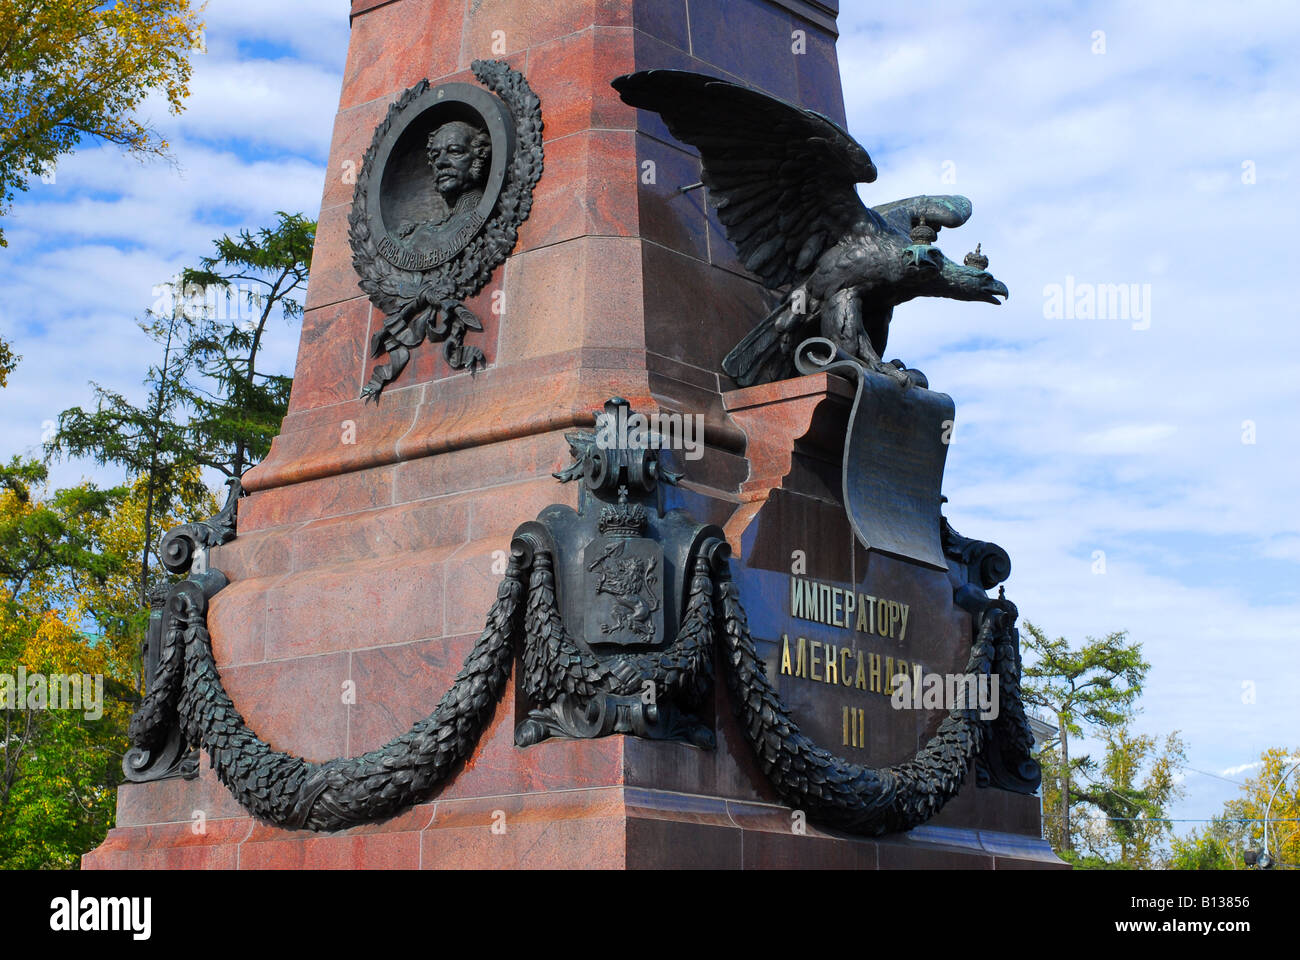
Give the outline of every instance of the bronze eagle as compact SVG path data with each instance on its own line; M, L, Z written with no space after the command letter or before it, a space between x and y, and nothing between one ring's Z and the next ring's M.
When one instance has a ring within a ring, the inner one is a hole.
M977 252L958 265L931 245L941 227L960 227L971 215L971 202L962 196L917 196L868 209L859 198L855 184L875 181L878 172L867 152L846 130L826 116L725 80L683 71L651 70L622 76L611 82L625 103L660 114L672 136L700 150L703 186L741 262L771 290L783 292L782 302L725 357L723 368L741 387L794 376L793 354L806 337L821 335L871 368L907 380L909 372L898 362L882 364L893 307L916 297L928 296L998 304L1009 290L984 269L988 261Z

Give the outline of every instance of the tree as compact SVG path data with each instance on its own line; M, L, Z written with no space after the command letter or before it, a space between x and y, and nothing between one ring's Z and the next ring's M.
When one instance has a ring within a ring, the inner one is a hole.
M1154 736L1134 734L1126 725L1107 731L1105 757L1095 775L1092 764L1085 764L1081 771L1086 782L1077 791L1078 798L1100 812L1105 818L1097 828L1084 834L1089 851L1099 861L1131 868L1149 869L1159 866L1163 859L1162 841L1172 834L1172 824L1167 817L1169 805L1184 794L1179 774L1186 761L1184 745L1177 732L1165 736L1163 744Z
M145 380L150 400L137 407L120 394L94 384L96 407L90 411L76 406L60 413L56 433L46 445L47 456L91 457L97 463L119 465L146 482L144 538L140 548L138 594L141 605L147 604L148 577L161 527L156 518L173 512L179 502L195 500L203 489L200 469L211 468L234 478L265 456L285 414L292 378L258 371L257 362L267 325L277 312L287 319L301 316L302 306L293 296L305 286L315 230L314 221L281 212L275 226L215 240L216 253L161 287L163 294L138 325L161 348L161 364L150 368Z
M15 368L17 363L22 358L14 354L10 344L0 338L0 387L6 386L8 374Z
M1166 865L1168 869L1189 870L1236 870L1245 868L1242 854L1249 844L1251 824L1221 816L1212 819L1205 828L1192 830L1186 837L1174 837L1171 843L1171 852Z
M285 415L292 378L257 371L257 359L267 325L278 309L285 320L302 317L302 304L292 296L307 283L316 224L299 214L278 213L278 224L258 230L255 235L244 229L234 239L226 234L215 242L216 255L201 259L201 268L185 270L182 275L191 317L202 317L187 346L197 372L217 386L213 393L194 385L187 397L196 414L190 425L200 463L235 479L266 455ZM194 309L195 293L202 294L202 311ZM219 306L233 302L235 317ZM220 302L211 294L217 290L226 295Z
M90 483L42 497L38 488L47 478L43 464L15 459L0 472L0 670L9 686L0 723L0 862L13 866L69 866L91 823L100 821L115 778L101 750L96 760L97 747L118 741L115 730L125 731L123 710L100 699L102 711L49 709L48 679L62 675L98 675L102 692L108 680L123 680L120 659L121 647L110 642L92 644L79 628L85 608L78 601L79 590L92 583L103 583L124 559L102 543L96 529L126 493L121 490L99 491ZM21 671L41 678L40 696L16 684Z
M150 309L138 326L162 348L162 365L150 367L145 379L151 397L146 405L138 408L117 392L92 384L97 402L93 412L76 406L61 412L55 434L46 445L46 456L89 457L101 465L112 464L124 466L131 475L145 479L146 505L138 570L137 595L142 606L147 604L150 565L159 516L172 512L181 500L198 498L205 489L197 470L192 433L182 417L189 392L184 379L190 360L185 346L195 326L183 310L183 297L172 296L164 314Z
M0 863L10 867L75 867L83 853L101 841L115 819L115 786L120 782L129 719L141 692L140 642L148 615L137 603L131 559L139 549L146 496L143 478L132 489L96 490L91 483L43 495L44 465L30 462L5 468L6 486L0 497L0 673L11 682L11 694L27 694L0 711ZM50 692L60 677L77 677L83 694L81 710L57 709L48 692L38 700L27 690L14 689L21 668L31 684L36 676ZM200 500L179 505L187 516L212 514L217 499L205 489ZM99 693L88 703L86 677L94 678ZM150 575L163 579L166 571L155 565Z
M1174 838L1168 866L1173 869L1246 869L1243 853L1248 849L1262 852L1266 814L1269 855L1279 868L1300 869L1300 769L1292 769L1300 760L1300 749L1269 748L1261 755L1258 774L1242 784L1238 796L1225 804L1223 811L1204 828L1191 831L1186 838Z
M1088 638L1079 650L1073 650L1064 638L1049 639L1041 629L1026 621L1025 650L1036 656L1023 670L1022 693L1025 703L1051 713L1057 722L1057 735L1041 745L1043 750L1044 782L1053 777L1059 798L1056 806L1048 806L1048 788L1044 786L1044 810L1055 810L1060 824L1048 823L1048 838L1060 852L1072 851L1075 844L1070 812L1082 799L1072 793L1072 780L1092 763L1087 756L1070 758L1069 737L1083 735L1086 726L1090 731L1104 733L1120 728L1130 717L1150 665L1141 658L1141 644L1126 643L1127 631L1112 632L1100 640Z
M49 175L58 156L71 152L86 137L117 144L133 155L167 157L168 143L135 112L152 93L161 92L172 113L179 113L188 90L191 67L188 58L203 25L188 0L7 0L0 4L0 217L8 208L16 191L26 190L31 176ZM0 246L7 245L0 229Z

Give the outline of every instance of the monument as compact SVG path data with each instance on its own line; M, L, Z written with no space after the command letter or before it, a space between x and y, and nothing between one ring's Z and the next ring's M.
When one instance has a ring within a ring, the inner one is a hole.
M964 197L917 197L868 209L853 186L877 175L867 151L846 131L835 53L836 3L818 0L605 0L353 0L351 41L331 150L289 413L267 459L245 475L219 516L169 531L162 550L177 580L156 590L145 660L148 692L133 721L116 826L84 867L383 867L1062 867L1041 838L1032 741L1020 703L1017 609L1001 592L1011 561L998 546L958 535L942 513L941 481L955 404L904 363L882 359L894 307L920 295L997 303L1007 292L978 250L957 266L934 246L939 228L960 226L972 213Z

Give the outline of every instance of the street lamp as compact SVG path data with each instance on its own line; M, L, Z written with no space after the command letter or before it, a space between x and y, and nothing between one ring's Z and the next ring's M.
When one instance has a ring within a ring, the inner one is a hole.
M1269 853L1269 817L1272 805L1278 793L1290 774L1300 767L1300 760L1296 760L1290 767L1285 770L1271 794L1265 811L1263 836L1264 848L1258 858L1258 866L1262 869L1267 869L1272 866L1273 860Z

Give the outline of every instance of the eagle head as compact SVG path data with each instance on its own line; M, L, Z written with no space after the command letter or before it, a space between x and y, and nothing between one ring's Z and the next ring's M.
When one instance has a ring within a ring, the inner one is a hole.
M996 305L1002 303L997 297L1008 298L1009 292L1006 286L985 270L975 267L958 264L944 257L938 278L943 290L936 295L951 299L992 303Z

